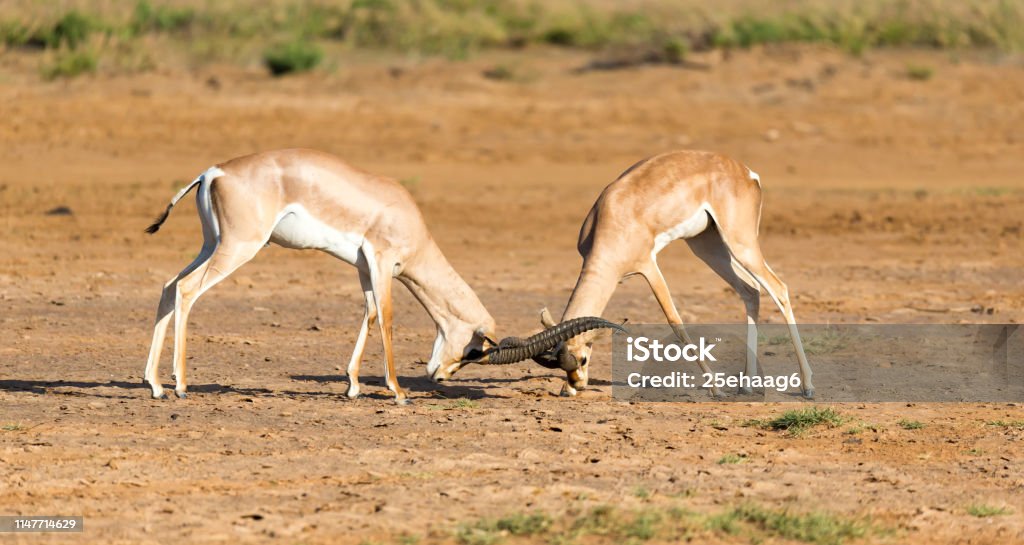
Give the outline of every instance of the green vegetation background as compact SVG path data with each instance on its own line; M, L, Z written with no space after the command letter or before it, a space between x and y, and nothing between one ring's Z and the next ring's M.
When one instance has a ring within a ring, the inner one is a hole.
M985 48L1012 53L1024 49L1024 2L1009 0L802 0L733 0L709 4L693 0L546 0L361 0L321 1L277 0L267 2L186 0L122 2L106 0L55 2L7 1L0 17L0 48L40 51L45 58L41 72L47 78L72 76L102 69L114 73L141 71L172 65L199 66L213 62L262 63L275 76L316 68L330 51L383 50L460 59L485 49L515 49L539 44L604 52L621 51L647 62L682 63L690 52L721 48L745 48L762 44L796 42L825 43L858 55L871 48L904 47L947 49Z

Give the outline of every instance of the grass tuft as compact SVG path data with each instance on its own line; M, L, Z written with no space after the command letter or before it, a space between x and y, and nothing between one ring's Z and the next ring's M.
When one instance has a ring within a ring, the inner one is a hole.
M794 514L787 511L768 510L754 505L743 505L732 511L738 519L780 537L820 545L839 545L849 539L856 539L866 536L870 529L867 525L854 521L845 520L829 514L821 513Z
M98 59L96 54L90 51L65 51L58 54L51 63L43 66L41 72L44 79L51 80L59 78L72 78L81 75L95 72L98 64Z
M163 5L155 6L147 0L139 0L136 4L129 27L134 34L143 34L147 32L173 32L186 30L194 23L197 18L195 10L188 8L179 8Z
M914 430L923 429L926 425L919 421L915 421L904 419L900 419L897 423L900 427L906 430Z
M742 462L747 458L747 454L735 454L731 453L723 456L717 461L717 465L727 465L738 464Z
M744 424L779 431L786 431L791 435L796 436L816 426L825 425L832 427L841 425L844 421L843 417L831 407L822 408L817 406L787 411L781 415L768 421L750 421Z
M985 518L1005 515L1012 512L1006 507L997 507L984 504L972 504L966 507L966 511L969 515L980 518Z
M820 545L839 545L848 540L862 538L881 531L864 521L848 519L822 512L800 513L766 508L751 504L742 504L708 516L680 507L659 508L651 506L635 511L620 510L609 506L598 506L586 512L567 515L564 521L557 522L542 514L516 514L497 520L483 520L459 526L455 533L456 541L463 545L494 545L510 537L526 537L530 542L565 543L594 542L609 543L638 543L653 540L660 542L700 541L717 536L740 536L752 543L782 540L791 540Z
M320 63L323 57L323 52L316 44L303 40L295 40L278 44L269 48L264 52L263 59L265 65L273 76L279 76L312 70Z
M1010 421L996 420L987 422L986 425L1004 428L1012 428L1017 429L1024 430L1024 420L1012 420Z
M552 519L546 515L540 513L528 514L518 513L495 520L484 519L470 525L462 525L456 531L456 540L465 545L490 545L500 542L507 536L534 536L545 532L552 526Z
M926 81L932 78L934 74L934 70L929 66L913 64L909 64L906 68L906 77L915 81Z

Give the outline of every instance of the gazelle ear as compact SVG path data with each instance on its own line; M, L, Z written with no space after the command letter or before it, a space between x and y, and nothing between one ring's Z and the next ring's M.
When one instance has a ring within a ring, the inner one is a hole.
M540 320L542 324L545 328L549 328L553 327L557 324L550 313L547 307L543 307L540 313Z
M479 337L484 345L489 345L492 347L497 347L498 343L489 337L482 326L475 331L475 335Z

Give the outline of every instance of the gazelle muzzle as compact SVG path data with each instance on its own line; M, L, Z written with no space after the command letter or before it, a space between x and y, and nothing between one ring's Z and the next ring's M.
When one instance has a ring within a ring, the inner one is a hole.
M563 358L549 354L552 349L576 336L591 330L606 328L627 332L622 326L598 317L580 317L563 322L525 339L518 337L507 337L501 340L497 346L486 350L482 356L465 363L508 365L529 359L533 359L542 366L549 368L560 368L567 371L572 371L579 368L574 358Z

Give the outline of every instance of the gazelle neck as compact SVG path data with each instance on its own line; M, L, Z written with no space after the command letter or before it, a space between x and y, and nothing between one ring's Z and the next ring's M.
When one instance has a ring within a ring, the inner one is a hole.
M438 327L439 334L447 338L460 326L468 326L474 329L482 327L490 334L495 322L473 290L452 267L435 243L431 240L415 260L407 264L398 278L405 285L424 308Z
M601 316L617 286L620 278L617 272L609 271L604 267L593 266L589 263L585 262L564 313L561 321L584 316Z

